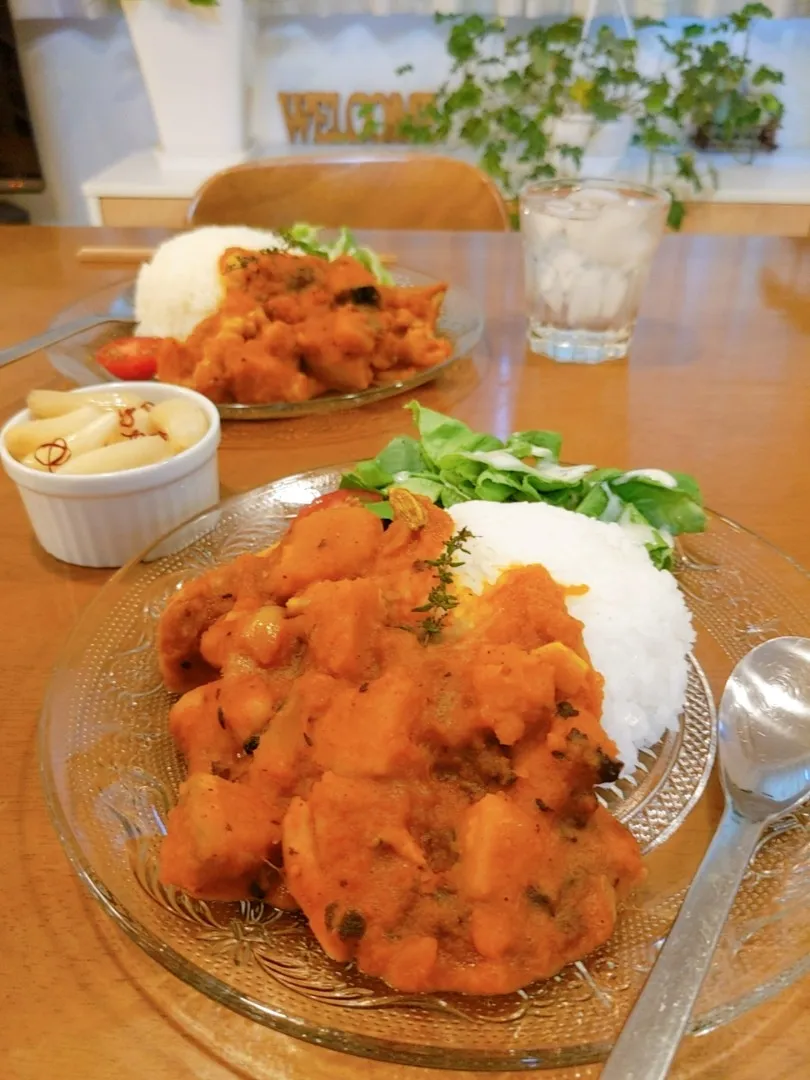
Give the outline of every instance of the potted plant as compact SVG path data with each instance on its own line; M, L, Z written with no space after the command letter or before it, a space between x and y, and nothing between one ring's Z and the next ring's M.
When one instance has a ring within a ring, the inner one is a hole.
M248 6L245 0L122 0L122 5L159 133L161 162L166 170L206 167L213 171L244 159L247 152L246 113L246 48L250 37L247 26Z
M671 42L662 34L659 39L671 58L676 79L676 92L672 102L672 116L689 129L690 139L698 149L743 152L750 160L758 150L776 149L776 137L785 109L773 89L783 82L783 74L765 65L754 66L750 58L751 28L756 19L773 17L770 9L760 3L750 3L712 26L692 24L686 26L677 40Z
M642 80L636 69L636 39L622 38L605 25L592 36L584 36L584 20L575 17L549 24L539 24L524 32L507 36L504 20L475 15L465 17L436 15L437 21L452 23L446 45L453 62L449 78L438 91L434 101L419 117L406 117L401 126L402 137L414 143L450 142L470 146L478 153L482 166L498 181L507 197L514 198L525 182L576 170L599 139L601 155L617 160L623 156L632 135L632 110L638 102Z
M630 139L647 153L649 182L657 182L673 194L669 225L678 229L684 214L683 196L717 182L712 168L702 168L689 144L690 136L699 140L707 124L716 125L732 141L743 132L757 131L760 139L767 138L767 123L780 120L784 108L768 87L783 80L780 73L751 64L748 48L752 21L772 14L763 4L749 4L709 31L699 24L687 25L674 40L665 34L663 23L649 19L634 20L631 34L619 35L606 24L593 31L580 17L535 26L527 31L507 36L504 20L480 16L436 15L437 21L451 24L446 45L452 62L450 75L438 90L434 102L416 117L406 117L401 126L402 138L416 144L449 143L473 148L482 167L495 179L508 199L514 199L526 182L578 171L587 153L591 169L601 156L605 173L614 174ZM669 59L665 70L653 76L640 73L637 32L657 32ZM745 42L738 55L728 43L728 34L742 34ZM365 134L373 136L374 124L368 117Z

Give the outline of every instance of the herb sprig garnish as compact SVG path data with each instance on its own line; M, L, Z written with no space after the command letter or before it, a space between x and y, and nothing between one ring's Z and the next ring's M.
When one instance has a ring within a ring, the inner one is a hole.
M278 230L278 234L283 244L283 251L290 252L290 250L302 252L306 255L317 257L325 260L329 260L329 253L323 246L319 246L302 238L297 238L291 230ZM265 249L269 253L273 253L273 249Z
M448 540L442 553L435 559L421 561L420 566L434 568L438 583L431 589L426 603L412 609L414 613L425 614L416 630L419 640L424 644L436 639L441 632L443 625L449 614L459 603L459 599L448 590L453 581L453 570L463 565L463 561L454 559L454 555L460 551L469 553L464 544L474 536L467 528L463 528Z

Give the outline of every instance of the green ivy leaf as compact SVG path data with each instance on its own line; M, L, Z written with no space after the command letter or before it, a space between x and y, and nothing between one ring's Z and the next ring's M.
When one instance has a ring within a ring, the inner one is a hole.
M667 223L670 228L675 231L679 231L682 226L686 211L685 203L673 196L668 215Z
M505 172L503 168L503 155L506 150L506 143L503 141L495 141L488 144L484 150L480 160L481 165L484 170L495 179L501 179L505 178Z
M616 121L623 115L623 108L617 103L609 101L604 98L597 98L589 101L587 108L587 112L592 115L595 119L601 123L607 123Z
M759 3L750 3L745 5L737 12L731 13L728 17L728 21L733 29L738 32L746 31L754 20L758 18L772 19L773 13L765 4Z
M477 56L477 50L474 38L468 31L464 24L456 24L452 29L448 38L447 45L448 54L458 63L465 63Z
M524 128L525 122L520 112L513 106L505 106L497 111L494 115L497 122L503 130L505 132L513 136L520 136Z
M584 148L580 146L576 146L567 144L561 144L556 149L562 158L572 161L578 169L581 166L584 154Z
M523 89L524 81L521 75L518 71L512 71L502 79L502 87L506 92L510 94Z
M483 99L483 89L469 75L454 92L447 97L446 108L450 113L456 113L464 109L476 109Z
M552 179L557 175L557 171L553 165L549 162L545 162L532 169L529 175L529 179L534 180L543 179L547 178Z
M784 114L784 105L772 93L765 93L760 99L760 103L763 110L771 116L780 117Z
M690 183L697 192L702 191L704 186L696 167L695 158L693 154L689 153L685 153L677 156L675 160L676 168L676 175L680 178Z
M541 124L536 119L525 124L523 135L523 155L526 161L543 159L549 148L549 140Z
M647 112L653 115L662 112L667 102L671 88L669 83L664 77L651 85L644 99L644 106Z
M652 152L678 144L674 136L655 127L646 127L639 132L639 144Z
M776 84L780 84L784 82L784 74L767 66L762 64L753 74L751 78L751 82L753 86L761 86L769 83Z
M467 118L460 130L460 137L476 148L480 147L486 140L489 136L489 122L485 116L478 115L474 115Z

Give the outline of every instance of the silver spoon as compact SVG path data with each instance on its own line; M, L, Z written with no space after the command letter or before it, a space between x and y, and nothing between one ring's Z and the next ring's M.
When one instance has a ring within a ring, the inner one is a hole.
M109 323L119 323L126 328L126 334L132 333L133 319L125 319L118 315L108 314L85 317L53 328L43 333L0 351L0 368L40 350L50 347L68 338Z
M726 799L724 814L652 971L603 1070L600 1080L662 1080L666 1077L685 1030L743 876L763 830L770 822L789 811L810 794L810 639L783 636L758 645L737 664L725 688L720 705L718 723L720 772Z

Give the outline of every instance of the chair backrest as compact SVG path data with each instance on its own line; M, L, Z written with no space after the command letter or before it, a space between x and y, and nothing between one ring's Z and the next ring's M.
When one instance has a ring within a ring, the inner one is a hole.
M511 226L505 203L492 180L469 162L430 153L365 157L295 157L259 160L230 168L214 175L198 191L188 211L188 225L244 225L267 228L284 228L300 220L327 227L477 231L505 231Z

